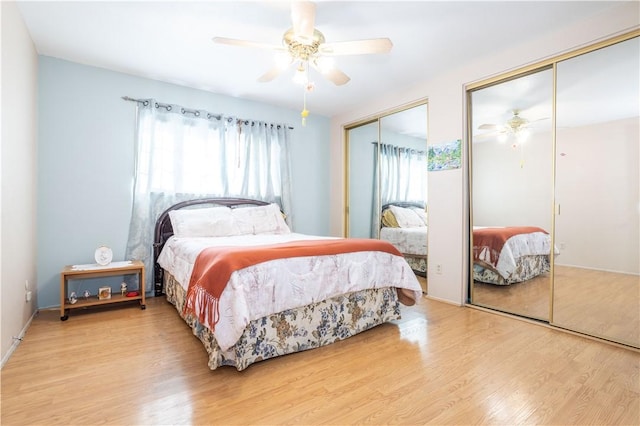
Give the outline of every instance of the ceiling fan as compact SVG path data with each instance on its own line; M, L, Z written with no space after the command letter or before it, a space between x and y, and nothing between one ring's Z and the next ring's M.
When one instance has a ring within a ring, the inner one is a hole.
M300 76L303 84L309 91L313 89L313 85L309 86L308 77L309 66L314 68L327 79L337 85L342 85L350 81L350 77L340 70L329 63L332 56L384 53L389 52L393 46L391 40L387 38L382 38L336 42L326 42L324 34L315 28L316 5L312 2L306 1L293 1L291 11L292 27L285 32L282 39L281 45L277 45L260 42L234 39L222 37L214 37L212 42L234 46L269 49L278 52L285 60L275 65L264 74L257 79L261 82L272 81L290 66L296 63L296 76Z
M504 124L483 124L478 127L479 130L492 130L491 132L483 133L477 136L485 138L485 137L498 136L498 140L505 140L509 136L515 136L519 143L529 136L531 124L540 121L548 119L549 118L542 118L532 121L520 115L521 111L517 109L513 109L513 116L507 120Z

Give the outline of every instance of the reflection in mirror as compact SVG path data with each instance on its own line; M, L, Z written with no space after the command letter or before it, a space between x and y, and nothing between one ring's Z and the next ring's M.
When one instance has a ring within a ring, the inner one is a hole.
M472 91L469 99L471 106L471 182L473 279L471 289L471 303L535 319L548 320L550 311L550 267L552 212L552 139L553 71L548 68L540 71Z
M348 188L348 231L347 236L355 238L378 238L378 231L372 232L376 209L378 192L374 169L377 156L378 124L377 120L373 122L349 129L347 135L348 171L347 170Z
M380 128L381 142L379 146L379 162L380 184L378 218L375 222L380 238L391 242L405 257L415 273L426 278L427 264L427 138L428 121L427 103L380 117Z
M555 240L562 252L554 266L553 324L640 348L640 200L639 177L640 141L639 127L640 111L640 42L637 37L559 63L557 69L556 197L560 209L556 211Z
M428 106L425 102L412 105L401 111L381 116L345 129L346 151L346 179L347 201L345 224L345 236L357 238L385 238L403 253L417 275L425 293L427 289L426 274L427 266L427 158Z

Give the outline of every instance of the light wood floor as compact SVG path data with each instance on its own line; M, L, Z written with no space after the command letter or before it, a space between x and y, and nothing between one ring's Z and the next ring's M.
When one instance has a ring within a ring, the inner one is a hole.
M554 274L553 323L559 326L635 346L640 348L640 276L557 265Z
M61 322L57 311L45 311L35 318L23 341L1 371L1 425L98 424L460 424L640 424L640 353L472 308L458 307L426 299L418 306L404 309L402 321L383 325L330 346L257 363L242 372L226 367L210 372L205 351L172 307L161 298L147 299L147 310L131 307L87 313L73 313L67 322Z
M530 280L505 286L474 282L473 300L474 304L549 322L561 327L632 346L640 347L640 277L635 275L556 265L553 283L553 315L551 319L551 276L547 273Z
M496 285L474 281L473 298L474 303L480 305L531 318L548 321L550 316L550 304L551 278L549 273L544 273L532 279L522 282L509 285Z

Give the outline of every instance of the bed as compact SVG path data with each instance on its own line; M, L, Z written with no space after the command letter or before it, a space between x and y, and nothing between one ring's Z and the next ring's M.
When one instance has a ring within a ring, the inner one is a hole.
M550 270L551 239L549 233L542 228L530 226L520 226L516 227L473 227L473 277L475 281L498 285L508 285L527 281ZM555 249L555 254L560 253Z
M389 242L401 252L411 267L414 272L418 275L426 277L427 269L427 221L425 208L423 204L411 202L394 202L383 205L381 212L381 219L380 238Z
M278 206L260 201L237 198L207 198L178 203L167 210L157 219L154 248L154 282L156 295L164 295L204 345L208 355L208 367L213 370L222 366L233 366L239 371L258 361L326 345L349 337L383 323L400 318L400 303L411 305L420 299L421 289L417 279L404 259L391 244L371 239L347 239L296 234L290 231ZM358 246L345 249L345 244Z

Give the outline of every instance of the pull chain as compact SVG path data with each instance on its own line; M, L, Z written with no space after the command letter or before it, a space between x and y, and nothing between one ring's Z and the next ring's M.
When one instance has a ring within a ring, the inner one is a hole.
M306 99L307 91L305 88L303 95L303 109L301 113L302 120L302 126L306 126L306 120L309 114L309 112L306 107Z

